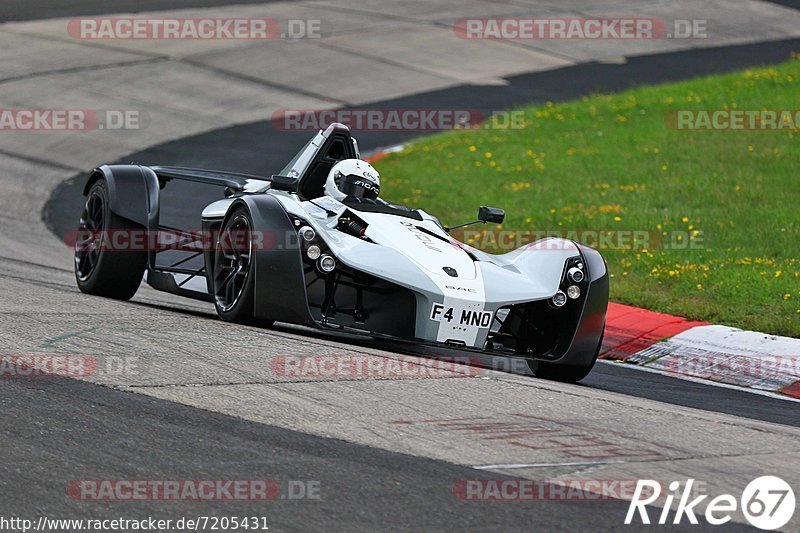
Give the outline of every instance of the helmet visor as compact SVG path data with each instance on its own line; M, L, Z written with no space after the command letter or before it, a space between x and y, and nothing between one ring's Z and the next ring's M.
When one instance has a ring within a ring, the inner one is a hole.
M351 174L343 177L337 185L341 192L348 196L359 198L372 199L377 199L380 191L378 184L361 176Z

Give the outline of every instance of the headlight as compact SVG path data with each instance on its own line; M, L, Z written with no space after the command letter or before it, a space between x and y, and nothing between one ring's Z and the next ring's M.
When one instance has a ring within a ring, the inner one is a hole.
M575 285L572 285L568 287L567 292L567 296L571 299L576 299L580 297L581 292L579 287Z
M317 260L320 256L321 254L321 250L319 246L315 245L310 245L307 250L306 253L309 259L313 260Z
M580 283L584 278L584 274L582 270L576 267L568 269L567 276L572 282L576 283Z
M309 226L302 226L298 231L301 238L307 242L313 241L316 236L314 229Z
M329 273L333 271L336 267L336 261L331 255L325 254L320 256L317 262L317 265L320 270L325 273Z
M552 303L557 307L561 307L565 305L567 301L567 296L563 291L559 290L552 298Z

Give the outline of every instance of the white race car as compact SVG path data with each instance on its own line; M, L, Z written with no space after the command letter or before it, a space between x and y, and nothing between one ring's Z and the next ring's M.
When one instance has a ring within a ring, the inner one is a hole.
M82 292L121 299L131 299L143 278L155 289L213 302L222 320L269 325L276 321L422 343L435 343L463 350L526 358L537 376L567 381L579 381L591 371L602 343L608 297L608 277L605 262L596 250L565 239L543 239L502 255L490 255L453 239L438 219L421 210L392 205L375 196L325 194L335 164L360 159L358 146L345 125L334 124L314 136L277 175L268 178L232 173L161 166L103 165L92 172L85 187L86 200L76 238L75 271L78 285ZM163 188L175 179L220 186L225 194L198 213L199 231L168 228L159 224ZM504 211L483 206L476 222L502 222Z

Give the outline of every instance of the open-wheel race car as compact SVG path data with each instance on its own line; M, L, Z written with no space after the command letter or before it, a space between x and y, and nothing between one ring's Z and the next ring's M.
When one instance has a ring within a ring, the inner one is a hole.
M269 326L275 321L401 340L526 359L537 376L566 381L579 381L592 370L602 342L608 297L608 275L603 257L592 248L564 239L543 239L504 254L491 255L455 240L437 218L421 210L394 205L377 197L379 178L368 163L360 161L358 146L346 126L336 123L315 135L279 173L270 177L162 166L106 165L93 170L84 188L85 202L76 238L75 270L78 287L85 293L127 300L135 294L143 278L156 290L214 303L219 316L226 321ZM218 186L222 194L198 213L198 232L161 225L162 190L175 180ZM503 222L503 210L482 206L476 222Z

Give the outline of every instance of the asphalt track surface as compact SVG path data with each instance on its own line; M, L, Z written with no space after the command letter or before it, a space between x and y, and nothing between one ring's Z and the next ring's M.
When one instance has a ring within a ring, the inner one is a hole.
M274 530L420 530L424 529L509 530L573 530L591 523L591 530L619 530L628 503L618 502L460 503L452 497L453 482L462 479L499 478L498 474L272 426L76 380L53 378L2 382L0 400L5 416L0 433L7 458L0 466L3 515L78 517L155 516L162 518L203 515L264 515ZM629 58L625 65L593 64L510 78L506 87L463 87L374 104L370 107L473 107L493 110L531 101L564 100L594 91L606 91L784 60L800 43L791 41ZM265 504L244 503L151 502L120 507L108 502L76 502L64 497L65 482L88 476L96 478L264 478L320 480L325 495L321 501L276 501ZM267 121L225 129L171 142L120 159L130 161L228 169L259 174L272 174L309 136L276 132ZM798 427L797 403L650 374L613 364L601 364L584 382L583 387ZM56 4L30 1L10 15L19 19L90 14L154 8L150 2L123 2ZM42 215L57 236L73 226L79 207L83 176L77 176L57 190ZM174 191L192 194L193 200L169 210L171 219L194 228L199 208L213 198L201 188ZM400 142L412 135L358 135L363 151ZM209 317L194 310L182 311L177 296L174 307L159 308L153 304L129 303L179 315ZM391 345L391 350L416 354L415 348ZM219 5L225 2L198 0L187 5ZM739 524L728 524L727 529L747 529ZM330 338L309 332L308 338ZM701 526L685 527L694 531L706 529ZM17 5L6 1L3 10Z
M3 482L3 513L34 519L38 516L81 518L113 518L122 512L107 502L77 502L64 498L68 481L82 478L88 469L98 479L271 479L312 480L320 483L321 500L292 500L287 497L265 502L189 502L175 501L126 503L123 515L128 518L154 516L161 519L203 516L265 516L271 530L290 531L427 530L528 531L533 523L546 530L558 530L567 515L580 523L594 523L598 530L613 530L625 515L628 503L616 501L523 504L503 502L460 502L453 497L453 484L462 479L496 479L506 477L453 465L272 427L155 399L72 380L57 379L13 380L0 386L0 401L7 421L0 430L6 451L13 450L15 458L0 465ZM122 420L126 423L127 431L108 431ZM48 442L46 454L41 451L42 438ZM282 495L289 495L284 485Z

